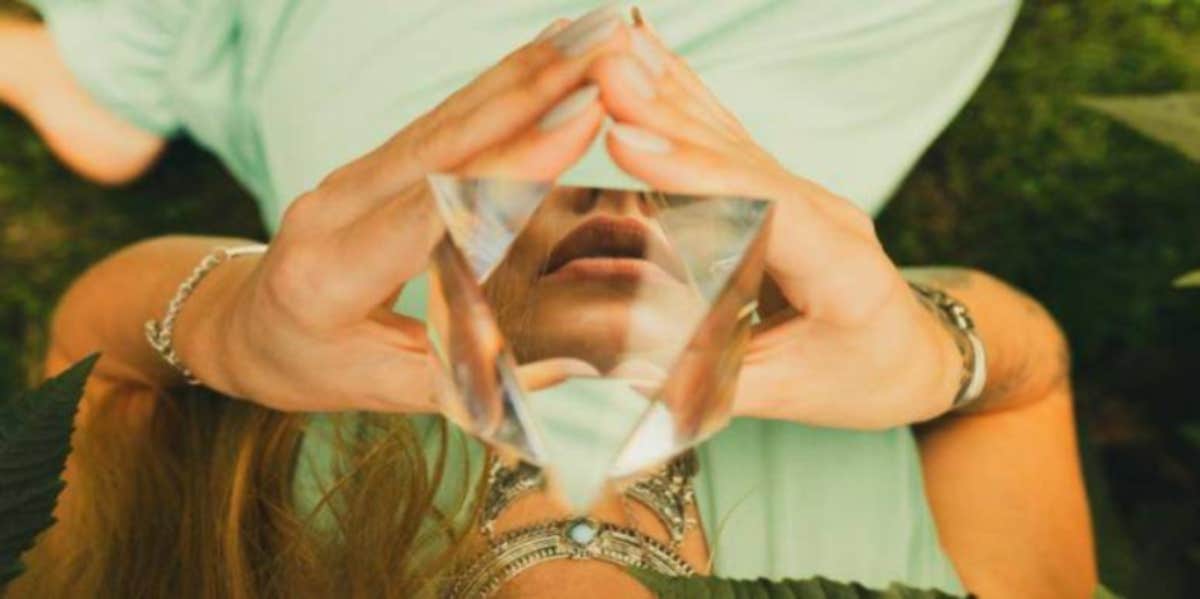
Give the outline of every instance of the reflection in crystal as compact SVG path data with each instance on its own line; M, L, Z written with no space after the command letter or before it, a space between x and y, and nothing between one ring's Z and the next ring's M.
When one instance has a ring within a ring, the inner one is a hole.
M734 388L762 274L766 224L772 210L769 201L587 188L553 187L546 184L431 176L430 180L448 233L434 252L430 322L432 336L449 381L441 398L446 416L508 455L542 465L562 495L577 509L586 508L607 482L658 465L714 433L728 421Z

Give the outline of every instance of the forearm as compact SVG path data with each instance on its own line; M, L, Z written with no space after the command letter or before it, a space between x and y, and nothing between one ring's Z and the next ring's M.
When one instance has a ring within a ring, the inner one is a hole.
M99 350L103 356L95 370L97 376L113 381L129 382L155 387L165 387L181 382L179 374L169 367L146 340L144 330L146 321L161 319L171 298L201 260L215 248L242 245L247 241L224 238L172 236L153 239L130 246L105 259L84 273L70 288L60 302L53 319L49 370ZM220 331L228 330L222 320L229 316L228 304L251 273L258 257L250 256L222 263L205 277L185 303L176 324L175 335L177 347L183 340L203 346L213 343Z
M0 102L23 112L30 91L36 83L37 71L31 68L31 58L43 52L39 38L45 35L42 24L9 15L0 14Z
M926 492L942 544L967 588L985 599L992 597L1067 598L1089 596L1097 582L1089 509L1078 457L1070 390L1065 381L1038 398L1031 398L1019 408L944 418L918 430Z
M27 119L59 159L82 176L100 184L120 184L135 178L152 164L165 144L163 137L130 124L94 100L79 83L60 54L49 32L42 23L0 14L0 102L11 107Z
M940 287L968 306L988 354L989 380L982 397L970 410L941 417L918 428L926 490L943 545L969 590L983 597L1087 597L1096 583L1090 521L1076 445L1066 341L1050 316L1035 301L991 277L963 269L906 270L906 277Z

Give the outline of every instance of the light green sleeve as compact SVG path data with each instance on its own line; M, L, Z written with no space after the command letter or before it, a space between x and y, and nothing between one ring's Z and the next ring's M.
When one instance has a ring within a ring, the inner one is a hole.
M844 581L856 581L873 588L885 588L893 582L956 593L963 590L952 564L942 550L925 494L918 448L909 427L867 432L811 427L788 422L738 419L699 449L701 468L697 483L698 506L717 575L738 578L804 578L819 576Z
M175 111L167 80L178 27L186 16L185 8L178 2L91 0L33 0L33 4L42 16L68 68L84 88L101 104L132 124L156 134L168 136L180 129L181 123Z

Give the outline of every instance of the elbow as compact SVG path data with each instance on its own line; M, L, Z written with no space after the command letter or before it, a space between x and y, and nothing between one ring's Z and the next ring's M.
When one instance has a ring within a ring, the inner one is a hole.
M136 180L153 166L165 145L162 139L140 131L103 151L95 151L84 154L67 148L54 148L55 152L71 170L88 181L106 187L119 187L124 186Z
M996 381L993 387L997 393L1008 396L999 403L1014 407L1028 404L1049 397L1070 397L1071 393L1060 393L1064 388L1069 391L1072 367L1072 360L1069 340L1061 325L1047 308L1030 295L1005 283L997 281L998 285L1003 285L1016 300L1012 304L1012 313L1002 321L1020 325L1016 328L1023 340L1012 347L1016 350L1007 356L998 356L996 361L1002 369L1001 380Z
M92 182L105 186L119 186L129 183L145 172L157 159L165 145L163 136L136 126L102 105L81 85L60 55L48 30L42 24L17 21L0 20L0 89L0 100L25 117L57 158L75 173Z
M1070 386L1072 359L1069 341L1061 325L1045 307L1031 297L1022 293L1022 298L1029 312L1029 320L1033 343L1027 352L1024 359L1027 385L1025 391L1029 397L1038 398L1056 395L1056 391Z

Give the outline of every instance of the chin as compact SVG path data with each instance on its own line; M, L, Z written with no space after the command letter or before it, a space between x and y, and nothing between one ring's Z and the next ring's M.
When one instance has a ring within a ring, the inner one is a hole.
M687 342L694 327L693 319L686 317L686 311L660 303L618 301L610 298L583 300L574 297L569 302L540 301L533 309L522 331L506 331L506 335L513 344L515 352L522 362L555 357L571 357L587 361L603 372L630 355L648 357L654 362L665 361L676 353Z

